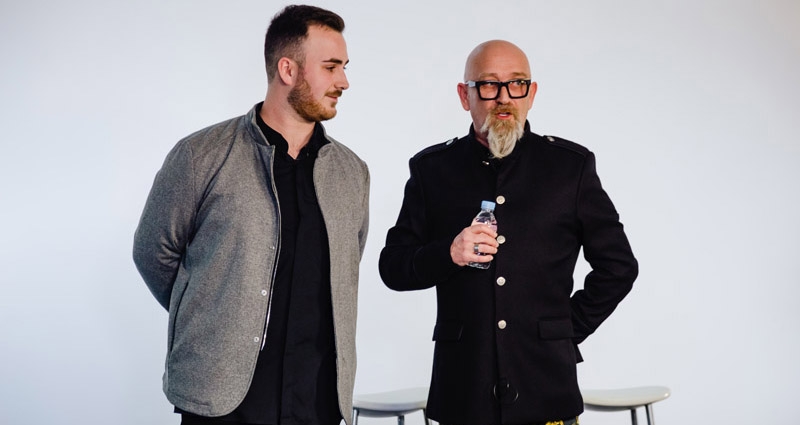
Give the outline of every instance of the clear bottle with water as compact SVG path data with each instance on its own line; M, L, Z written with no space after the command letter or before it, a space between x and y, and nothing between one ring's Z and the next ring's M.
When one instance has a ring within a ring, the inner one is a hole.
M497 228L497 222L494 214L494 210L496 205L494 202L484 200L481 204L481 210L477 215L473 221L473 224L478 223L482 223L491 227L495 232ZM491 262L479 263L481 262L468 262L469 266L481 269L488 269ZM478 255L487 255L484 253L478 253Z

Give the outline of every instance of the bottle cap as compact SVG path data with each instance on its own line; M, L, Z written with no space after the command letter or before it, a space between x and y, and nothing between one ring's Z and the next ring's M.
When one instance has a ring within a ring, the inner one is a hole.
M496 205L494 202L485 200L481 202L481 209L486 210L494 210Z

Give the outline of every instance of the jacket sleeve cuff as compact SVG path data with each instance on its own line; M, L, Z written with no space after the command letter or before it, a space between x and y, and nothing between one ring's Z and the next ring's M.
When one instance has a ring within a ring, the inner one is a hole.
M413 259L414 272L421 281L428 282L435 284L445 280L451 275L461 268L451 260L450 249L451 241L439 240L426 245L417 250Z

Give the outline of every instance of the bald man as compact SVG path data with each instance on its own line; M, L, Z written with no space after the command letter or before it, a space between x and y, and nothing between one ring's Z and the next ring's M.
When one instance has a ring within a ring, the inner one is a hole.
M462 106L473 117L468 135L426 148L409 160L410 174L397 224L389 230L380 258L380 274L387 287L400 291L437 288L437 318L433 334L435 348L428 406L428 416L443 424L576 424L583 408L575 367L582 359L577 346L597 329L630 290L639 270L615 208L601 184L595 169L595 156L583 146L555 137L532 134L527 118L537 90L525 52L507 41L493 40L478 45L467 58L464 80L456 86ZM470 223L485 199L496 203L497 230L484 224ZM573 272L581 247L592 269L580 290L573 292ZM489 263L488 269L469 267L469 263Z

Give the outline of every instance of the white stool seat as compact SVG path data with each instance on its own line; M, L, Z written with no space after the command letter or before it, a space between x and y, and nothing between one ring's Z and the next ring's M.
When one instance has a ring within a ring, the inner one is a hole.
M353 425L356 425L359 416L375 417L390 417L394 416L398 417L398 425L404 425L404 415L417 411L421 409L427 425L429 422L426 412L427 399L428 393L428 387L417 387L391 391L367 394L363 394L355 395L353 399Z
M650 425L654 425L654 417L652 409L652 404L656 402L664 400L670 396L670 388L662 386L645 386L641 387L637 387L617 389L582 389L581 391L584 401L584 405L587 410L604 411L615 411L630 410L631 414L632 424L637 425L636 409L640 407L645 407L648 423Z

